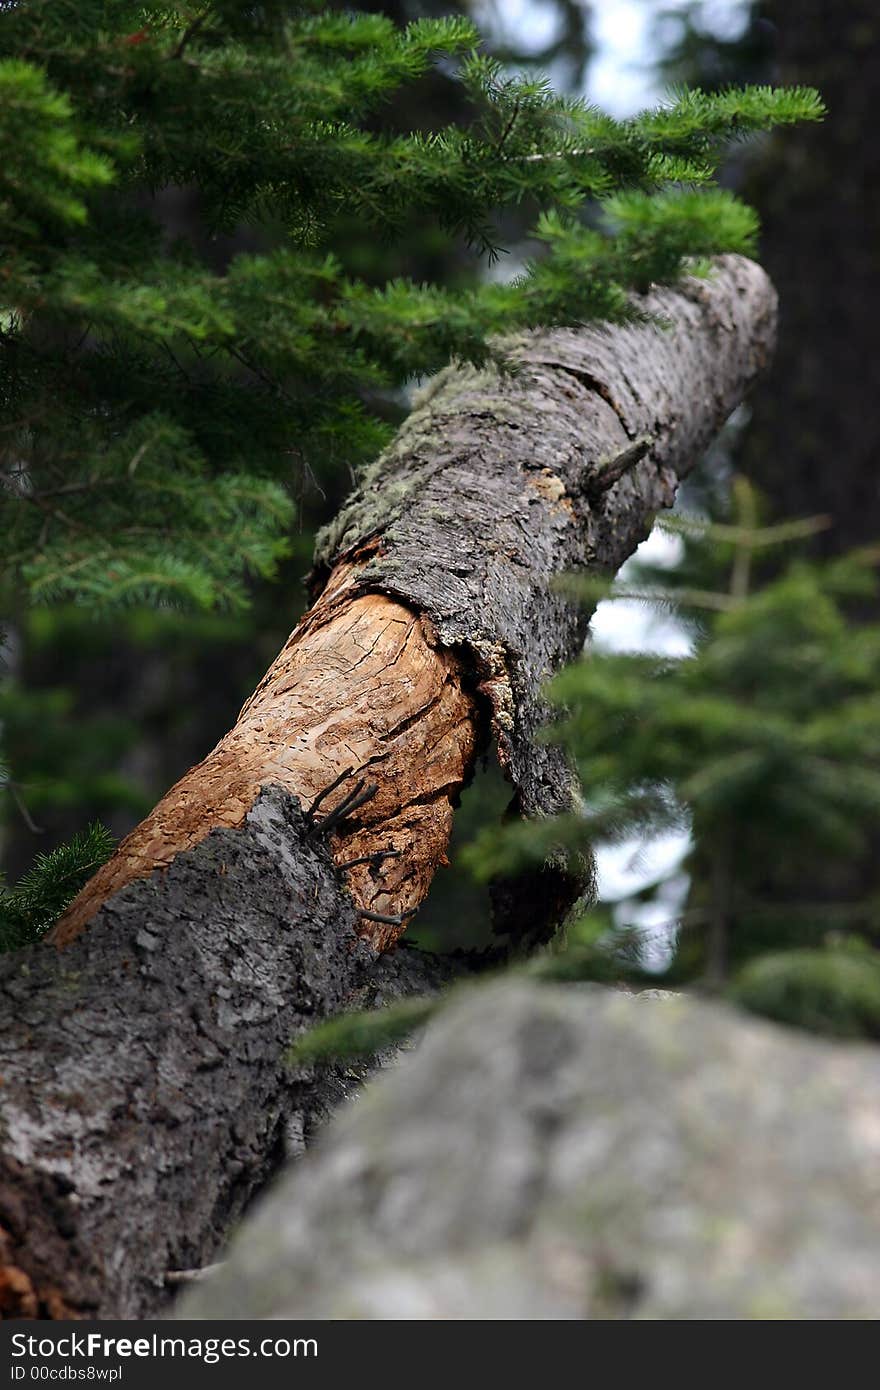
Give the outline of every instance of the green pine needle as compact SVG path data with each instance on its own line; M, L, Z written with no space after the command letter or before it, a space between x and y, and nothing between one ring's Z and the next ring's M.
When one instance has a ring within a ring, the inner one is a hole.
M31 867L12 889L0 884L0 951L12 950L37 942L49 929L87 881L110 856L115 843L107 828L96 822L53 851L39 854Z

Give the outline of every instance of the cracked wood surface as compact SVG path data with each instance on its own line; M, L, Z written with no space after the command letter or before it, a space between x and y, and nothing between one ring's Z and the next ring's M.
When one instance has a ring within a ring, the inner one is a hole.
M365 475L361 486L319 540L319 561L329 568L379 538L356 580L360 587L388 593L430 617L442 643L471 663L490 702L499 759L514 789L513 811L532 817L568 811L578 796L565 754L541 739L548 715L543 693L547 678L582 651L589 616L554 587L555 579L578 570L611 576L649 533L655 512L673 503L677 487L769 359L775 335L776 295L763 270L739 256L718 258L710 279L688 279L675 289L655 290L638 303L656 322L535 332L508 343L515 371L450 367L431 382L390 447ZM589 867L560 861L494 890L494 927L525 943L546 939L581 894L591 890Z
M441 374L323 540L317 563L327 585L224 740L122 845L53 934L60 951L41 947L0 958L0 1306L20 1315L146 1317L166 1303L165 1272L210 1264L234 1221L279 1164L292 1131L299 1145L329 1095L322 1076L285 1067L288 1041L312 1021L362 1001L365 991L403 992L427 988L437 969L402 947L380 956L397 925L362 916L394 917L420 899L444 854L453 802L490 717L519 811L538 816L571 804L567 765L540 738L545 678L582 648L586 617L552 586L556 576L579 567L609 573L627 557L770 355L775 321L775 292L757 265L728 256L709 279L650 295L643 305L665 323L539 333L511 345L516 371L454 369ZM583 885L561 867L500 897L512 930L541 937ZM348 821L335 818L329 840L318 828L348 794L346 778L309 818L316 795L351 765L378 788ZM339 865L392 848L401 854L341 871Z

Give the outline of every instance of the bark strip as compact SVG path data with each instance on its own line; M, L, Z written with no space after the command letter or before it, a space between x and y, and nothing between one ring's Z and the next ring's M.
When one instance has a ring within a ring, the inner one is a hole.
M556 575L578 568L610 572L629 554L767 359L774 332L775 294L761 269L739 258L724 258L711 279L649 296L645 306L666 324L532 334L511 345L515 371L451 369L440 376L320 545L323 592L218 748L176 786L83 893L53 934L62 952L42 948L0 959L0 1302L18 1314L139 1317L163 1306L166 1272L210 1264L227 1230L284 1155L285 1134L303 1135L327 1094L322 1078L289 1072L282 1061L291 1037L314 1019L344 1007L380 978L383 989L423 989L437 971L400 948L384 959L378 954L401 930L443 859L455 800L490 718L520 811L538 816L571 804L570 774L556 752L538 741L545 678L581 649L586 619L551 584ZM516 930L539 935L579 887L563 872L509 898Z

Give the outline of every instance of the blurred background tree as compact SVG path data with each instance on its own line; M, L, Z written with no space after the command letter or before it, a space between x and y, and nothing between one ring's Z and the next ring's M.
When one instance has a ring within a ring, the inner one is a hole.
M873 365L876 305L880 298L880 155L870 129L870 111L880 78L880 11L873 0L738 0L730 5L702 1L674 6L658 4L653 31L663 81L696 83L711 91L735 82L810 83L820 90L829 110L821 129L780 141L772 135L730 160L723 180L757 207L762 223L760 258L779 289L781 308L778 344L774 361L732 436L724 468L739 470L758 486L774 519L796 516L806 509L827 515L831 524L814 537L812 551L829 557L880 538L880 402ZM873 850L856 861L819 859L804 866L797 894L830 904L844 896L869 902L880 897L880 837L873 831ZM849 600L849 614L873 623L878 616L876 590ZM774 890L781 901L787 892L778 879Z
M828 515L834 523L815 540L821 553L840 553L880 536L880 475L875 464L880 444L880 403L871 366L880 282L880 154L870 128L872 103L880 81L880 11L873 0L755 0L726 7L701 2L659 11L655 31L665 80L697 84L709 90L744 81L815 85L829 110L821 129L779 140L772 135L729 165L725 179L758 207L762 222L761 259L779 289L782 308L778 346L772 369L754 397L751 423L737 453L737 467L758 484L776 516L794 516L806 507ZM741 31L720 37L712 22L725 7Z

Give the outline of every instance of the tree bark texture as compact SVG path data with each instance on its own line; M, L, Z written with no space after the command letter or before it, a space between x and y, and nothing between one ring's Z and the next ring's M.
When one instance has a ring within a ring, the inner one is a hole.
M733 256L718 262L713 277L649 295L641 306L662 322L531 334L510 345L512 370L451 368L439 376L321 543L317 565L322 591L228 734L205 760L183 778L81 894L51 935L60 952L41 947L0 961L0 1137L0 1297L12 1314L139 1317L163 1306L167 1271L209 1264L233 1221L281 1160L287 1133L298 1142L345 1080L289 1070L283 1061L290 1039L315 1019L356 1002L365 991L404 992L436 983L437 967L394 945L444 857L454 805L480 747L494 734L520 813L536 817L571 805L573 790L566 764L536 737L545 716L541 690L548 676L582 649L586 619L551 583L572 568L610 573L628 556L770 355L776 294L758 266ZM584 885L562 868L545 876L539 894L517 893L509 929L539 937Z

